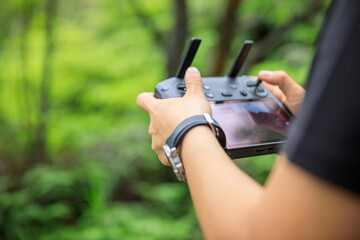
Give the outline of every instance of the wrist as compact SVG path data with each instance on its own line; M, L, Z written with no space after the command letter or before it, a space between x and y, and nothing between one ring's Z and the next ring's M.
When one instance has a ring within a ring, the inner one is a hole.
M184 151L186 151L191 152L196 151L197 148L196 148L193 140L199 141L201 139L213 138L217 143L217 140L212 131L210 127L205 125L200 125L193 128L186 133L179 145L178 151L181 158L182 159L183 159Z
M183 139L189 132L195 128L204 129L198 126L205 126L211 134L216 136L216 138L223 148L227 147L226 146L226 138L224 133L220 126L209 114L206 113L202 115L196 115L188 118L181 122L175 129L166 141L165 145L163 147L164 153L173 169L173 170L179 181L187 182L186 178L184 166L182 161L180 157L181 153L179 146Z

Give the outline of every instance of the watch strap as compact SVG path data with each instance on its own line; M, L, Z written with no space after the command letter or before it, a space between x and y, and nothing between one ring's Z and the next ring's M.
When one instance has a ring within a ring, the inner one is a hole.
M226 147L226 139L225 134L220 126L209 114L205 113L204 115L197 115L190 117L186 119L178 125L170 136L167 140L166 143L170 148L170 149L178 146L181 140L186 133L191 129L197 126L202 125L209 125L212 130L214 134L217 138L221 146L224 148Z

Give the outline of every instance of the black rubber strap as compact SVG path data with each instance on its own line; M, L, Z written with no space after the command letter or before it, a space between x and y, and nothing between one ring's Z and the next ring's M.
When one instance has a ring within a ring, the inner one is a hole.
M177 147L180 142L182 138L188 131L194 127L201 125L205 125L210 126L209 122L206 119L204 115L197 115L186 119L178 125L168 139L167 138L166 144L172 149L173 147ZM213 127L215 132L215 136L216 136L221 146L224 148L226 147L226 138L224 133L222 129L218 123L213 119L211 124Z

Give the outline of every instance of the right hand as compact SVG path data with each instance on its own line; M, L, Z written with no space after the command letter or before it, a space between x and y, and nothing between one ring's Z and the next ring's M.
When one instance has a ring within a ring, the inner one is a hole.
M267 89L277 98L295 115L297 115L299 109L304 99L306 92L303 87L294 81L286 72L282 71L271 71L263 70L258 73L259 78L262 80L262 84L264 84Z

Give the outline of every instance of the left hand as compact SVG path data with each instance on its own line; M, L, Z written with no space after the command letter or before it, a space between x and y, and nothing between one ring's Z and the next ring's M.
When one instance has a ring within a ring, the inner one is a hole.
M156 99L152 93L142 93L137 96L137 105L149 113L150 119L149 133L152 138L152 148L158 156L160 161L165 165L170 165L163 151L163 147L167 139L178 125L184 120L195 115L201 115L208 112L211 116L211 108L203 93L203 87L200 72L194 67L189 67L185 75L186 93L183 98Z

